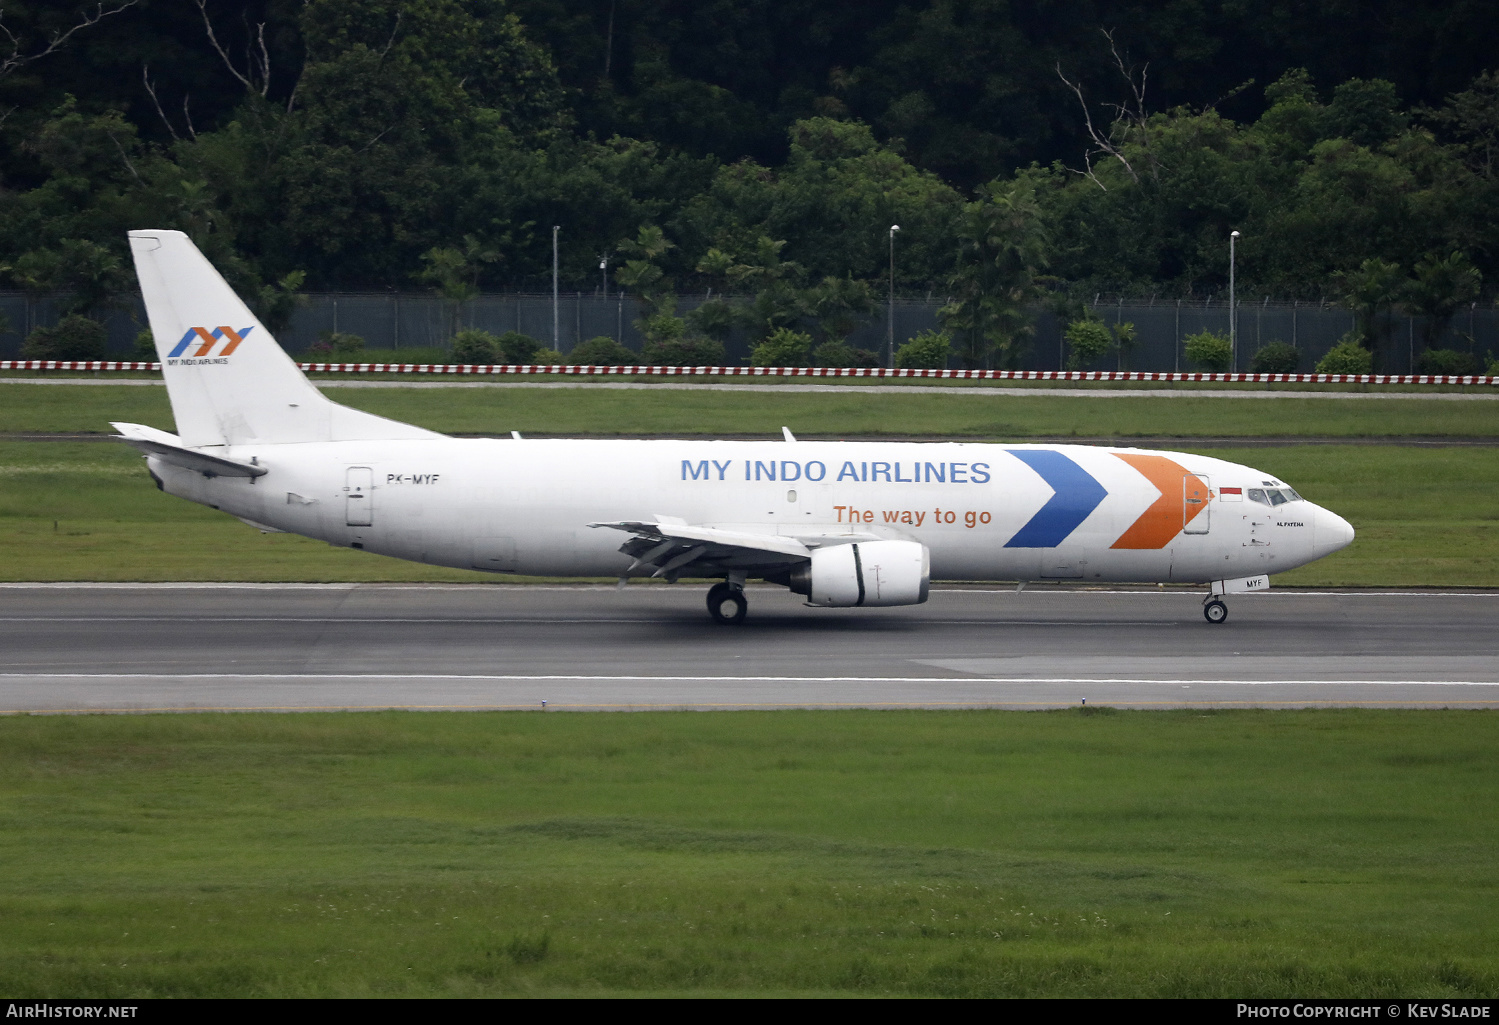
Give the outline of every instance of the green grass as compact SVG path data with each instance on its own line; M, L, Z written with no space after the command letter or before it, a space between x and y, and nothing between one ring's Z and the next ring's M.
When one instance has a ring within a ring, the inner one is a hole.
M0 580L187 581L496 581L517 579L403 562L284 534L263 534L222 513L163 494L152 485L137 454L126 446L100 443L0 442ZM1212 455L1255 466L1293 484L1306 497L1346 516L1359 532L1350 549L1273 579L1275 585L1328 586L1499 586L1499 448L1427 449L1375 446L1302 446L1281 448L1211 450Z
M93 442L0 442L0 580L183 581L476 581L500 579L492 575L423 565L336 547L295 535L262 533L225 514L162 493L154 486L138 453L124 445Z
M0 991L7 996L342 996L735 992L945 995L1493 997L1499 991L1493 838L1499 828L1499 717L1493 713L1368 711L1127 713L886 712L579 715L534 713L21 717L0 720Z
M782 424L803 436L888 436L1015 438L1039 436L1122 437L1278 437L1499 436L1499 401L1161 398L1048 396L986 397L955 389L951 395L867 393L853 386L844 392L795 394L693 390L642 391L529 389L328 389L338 402L446 433L503 433L514 430L559 434L716 436L745 433L779 437ZM109 421L137 422L171 430L172 420L164 388L120 385L75 387L0 384L0 431L109 432Z
M1308 499L1338 512L1353 524L1358 534L1350 548L1301 568L1273 576L1271 586L1499 586L1499 448L1427 449L1388 446L1306 446L1248 449L1194 450L1255 467L1291 484Z
M146 424L173 431L174 423L164 387L120 385L70 387L59 385L0 384L0 432L81 432L114 433L109 423L114 421Z

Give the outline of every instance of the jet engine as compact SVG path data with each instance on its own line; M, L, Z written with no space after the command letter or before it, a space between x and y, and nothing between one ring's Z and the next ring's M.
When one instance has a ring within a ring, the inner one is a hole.
M924 603L928 599L930 568L929 554L925 545L913 541L884 540L835 545L814 549L809 562L797 567L790 575L790 590L807 597L809 605L822 607L893 606Z

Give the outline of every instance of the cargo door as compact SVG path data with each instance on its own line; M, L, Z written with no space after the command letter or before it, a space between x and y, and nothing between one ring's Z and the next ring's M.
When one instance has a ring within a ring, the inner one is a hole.
M1209 477L1188 473L1183 480L1183 533L1188 534L1209 534L1210 522L1211 494Z
M1039 576L1043 579L1077 579L1085 576L1086 560L1082 558L1082 552L1074 548L1042 551L1039 564Z
M347 471L345 491L346 495L346 525L351 526L370 526L373 522L373 476L372 469L367 467L349 467Z

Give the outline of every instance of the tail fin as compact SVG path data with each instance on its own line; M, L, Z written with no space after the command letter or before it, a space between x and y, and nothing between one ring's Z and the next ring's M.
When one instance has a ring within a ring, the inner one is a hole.
M188 447L324 441L421 439L441 436L425 430L336 404L318 391L185 234L169 230L129 231L133 257L180 439Z

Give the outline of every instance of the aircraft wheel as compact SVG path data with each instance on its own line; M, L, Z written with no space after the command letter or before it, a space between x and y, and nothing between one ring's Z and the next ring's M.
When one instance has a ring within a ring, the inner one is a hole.
M1215 599L1205 604L1203 610L1205 619L1211 624L1219 624L1225 621L1228 615L1228 610L1226 604L1220 600Z
M724 625L737 625L743 622L747 613L747 601L741 589L733 587L725 582L714 585L709 591L707 597L708 611L715 622Z

